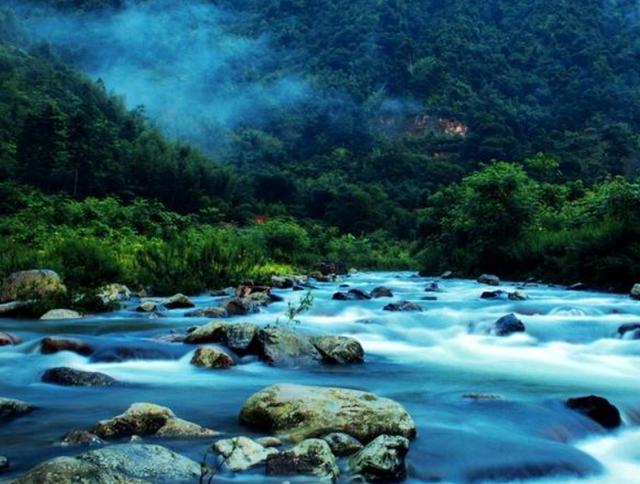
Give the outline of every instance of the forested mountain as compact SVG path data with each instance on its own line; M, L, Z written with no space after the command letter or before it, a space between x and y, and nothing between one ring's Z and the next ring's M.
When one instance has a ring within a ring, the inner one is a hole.
M349 234L396 254L410 247L417 263L433 271L449 267L464 272L491 270L513 276L540 275L564 281L581 278L602 285L626 287L640 258L632 222L640 192L637 184L640 118L639 19L636 1L452 0L318 0L225 0L209 1L40 0L27 3L4 0L0 26L0 175L10 181L78 199L116 195L125 205L141 199L157 200L176 213L197 215L199 223L232 222L244 227L258 215L287 222L312 235L324 232L326 241L314 248L318 257L328 254L328 240ZM578 261L590 252L594 267L586 267ZM349 247L341 256L363 251Z

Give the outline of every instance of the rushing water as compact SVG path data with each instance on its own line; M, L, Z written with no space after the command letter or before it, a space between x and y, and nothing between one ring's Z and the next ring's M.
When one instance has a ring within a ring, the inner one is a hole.
M618 339L615 332L621 324L640 321L640 303L624 296L590 292L576 292L544 286L526 288L527 301L481 300L480 293L489 287L465 280L441 280L442 293L424 293L428 280L405 273L360 273L341 281L368 291L383 284L394 292L393 300L406 299L423 305L423 313L402 313L382 311L389 298L364 301L331 301L339 283L317 284L313 308L301 317L300 332L350 335L361 341L366 353L365 365L300 369L274 368L252 359L229 370L203 370L190 365L193 346L158 342L155 338L208 320L183 317L183 310L169 311L169 317L154 319L126 308L111 314L72 321L33 321L0 319L0 331L10 331L25 340L20 346L0 348L0 396L22 399L39 407L31 414L0 426L0 452L13 462L12 477L43 460L57 455L78 453L84 449L58 447L53 444L70 429L89 429L99 420L121 413L133 402L148 401L170 407L180 417L229 434L254 435L238 423L237 416L244 401L261 387L281 382L361 388L403 403L418 425L418 435L408 455L409 482L441 481L450 482L531 479L535 482L640 483L640 341ZM160 350L163 359L101 363L67 352L41 356L39 340L46 335L77 336L103 350L119 346L144 346ZM621 410L624 422L622 428L612 433L563 405L565 398L591 394L605 396ZM40 383L42 371L58 365L103 372L126 384L107 388L67 388ZM512 311L526 324L526 333L503 338L485 335L481 327ZM159 442L198 460L208 445L207 440ZM267 324L281 316L287 303L274 303L257 315L231 319ZM237 475L234 480L264 482L266 477L257 472ZM211 306L221 299L205 296L194 299L198 306ZM274 292L296 302L301 293L283 290ZM501 398L468 399L469 394L492 394ZM420 300L425 296L438 296L436 301ZM215 482L231 479L221 475Z

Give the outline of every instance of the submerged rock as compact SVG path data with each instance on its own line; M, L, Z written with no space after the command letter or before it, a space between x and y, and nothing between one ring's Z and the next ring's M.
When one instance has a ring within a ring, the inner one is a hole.
M360 343L354 338L343 336L319 336L311 338L311 342L319 352L321 354L323 362L331 364L338 364L361 363L364 361L364 351Z
M174 349L170 348L167 344L165 348L159 347L149 347L139 346L141 347L125 346L109 347L98 350L91 357L91 362L105 362L109 363L120 362L135 360L157 360L176 359L177 357Z
M227 369L235 364L233 358L223 351L210 347L198 347L195 353L191 360L191 364L199 367L213 369Z
M143 436L148 436L152 435L160 437L175 438L202 437L216 435L214 431L191 422L178 418L169 408L149 403L134 403L122 414L107 420L100 421L93 431L99 437L107 439L130 437L134 435Z
M148 300L144 301L143 301L136 307L136 311L139 312L153 313L159 309L160 304L154 301Z
M335 481L339 474L339 468L328 444L324 440L318 439L308 439L301 442L289 450L273 454L268 457L266 463L267 474L272 475L306 475L313 476L323 481Z
M416 428L412 418L400 404L392 400L379 397L371 393L349 389L283 384L268 387L256 393L245 402L240 414L240 421L257 430L272 432L294 441L300 441L306 438L320 436L333 432L346 433L363 442L369 442L380 434L399 435L410 438L415 436Z
M353 288L345 292L337 292L333 294L332 299L335 300L368 300L373 297L368 294L363 290L357 288Z
M61 446L94 446L103 445L104 441L94 434L90 432L81 430L72 430L65 435L62 439L60 443Z
M5 471L9 469L10 467L10 463L8 459L4 456L1 456L0 454L0 473Z
M84 356L88 356L92 354L94 350L90 345L80 340L71 338L44 337L41 343L41 354L53 354L62 351L69 351Z
M636 283L638 284L634 284L634 285L630 291L630 296L631 298L636 300L640 300L640 283Z
M267 448L257 442L245 437L240 436L230 439L225 439L217 441L214 445L214 450L224 458L224 465L233 472L244 471L252 467L265 463L268 457L278 451L272 448Z
M491 274L482 274L482 275L478 277L477 282L483 284L495 286L499 286L500 285L500 281L499 277Z
M439 282L430 282L424 290L426 292L442 292L442 289L438 283Z
M1 397L0 398L0 419L4 420L16 418L27 414L33 411L36 408L24 401Z
M0 347L3 346L8 346L21 344L22 340L16 336L12 334L4 332L0 332Z
M351 455L360 450L364 446L356 439L348 434L337 432L333 432L321 438L326 441L329 445L333 454L338 457L342 457Z
M224 308L215 306L217 307L207 307L191 311L184 314L185 317L195 317L218 318L224 318L228 316L227 312Z
M103 373L97 372L90 372L78 370L66 367L59 367L50 369L44 372L41 378L42 382L58 385L67 386L110 386L118 383L115 379Z
M163 304L166 308L171 310L174 309L183 309L195 307L195 305L186 295L179 293L172 296L167 300Z
M500 318L495 322L493 324L490 329L490 333L496 336L508 336L515 333L525 331L525 325L514 315L516 314L511 313Z
M565 402L568 407L581 413L608 429L618 428L621 424L621 418L619 410L607 400L602 397L593 395L585 397L571 398Z
M640 323L628 323L620 326L617 331L620 338L630 340L640 340Z
M521 291L517 290L508 294L508 299L514 301L522 301L527 300L529 299L527 294Z
M405 457L409 448L409 440L403 437L397 436L381 435L371 442L356 454L349 459L349 466L353 473L363 477L365 482L378 483L396 482L404 480L406 474Z
M415 311L420 312L422 311L422 307L415 303L407 301L398 301L400 302L391 303L384 306L383 310L387 311L404 312Z
M73 310L65 309L51 309L39 318L42 320L56 320L75 319L79 319L83 316L78 312Z
M4 279L0 292L0 302L7 302L22 299L28 299L52 296L67 291L60 277L56 272L49 270L29 270L27 271L14 272Z
M271 364L278 366L303 366L320 362L322 360L322 356L308 338L298 334L294 331L290 329L282 327L270 327L258 330L256 337L256 347L258 356L263 360Z
M393 297L393 294L391 290L385 287L381 286L373 289L370 294L371 298L376 298Z
M507 296L506 292L502 290L496 290L494 291L483 291L481 294L481 299L494 299L503 298Z
M580 282L577 282L567 287L568 290L575 291L582 291L587 289L587 287L584 283Z

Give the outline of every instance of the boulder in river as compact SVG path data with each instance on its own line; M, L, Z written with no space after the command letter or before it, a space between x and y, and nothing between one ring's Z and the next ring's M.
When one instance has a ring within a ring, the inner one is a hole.
M197 326L192 331L191 329L185 338L184 342L189 344L212 343L216 343L225 342L226 338L226 331L228 324L214 321L201 326Z
M383 307L383 310L387 311L402 312L407 312L413 311L422 312L422 307L418 304L407 301L398 301L400 302L390 303Z
M620 326L617 331L620 338L628 340L640 340L640 323L627 323Z
M364 361L364 351L361 345L356 339L345 336L318 336L311 338L311 342L319 352L321 354L323 362L331 364L338 364L361 363Z
M111 386L117 383L115 379L103 373L97 372L91 372L78 370L66 367L57 367L45 371L41 378L42 382L52 384L66 386Z
M52 354L63 351L73 352L83 356L90 356L94 351L93 347L86 343L80 340L72 338L45 337L41 342L41 354Z
M606 399L595 395L591 395L585 397L571 398L566 401L566 405L573 410L578 411L608 429L618 428L621 424L621 418L619 410Z
M404 480L406 474L405 457L409 448L409 442L407 438L399 436L380 435L361 450L349 459L349 467L353 473L363 478L365 482L378 483L398 482Z
M259 312L260 303L254 301L247 298L234 298L225 302L223 306L229 316L247 315L247 314Z
M304 475L313 476L321 481L335 481L339 474L339 468L328 444L323 439L306 439L287 451L277 452L268 457L266 463L266 470L268 475Z
M402 405L390 399L379 397L371 393L350 389L284 384L279 384L262 389L249 398L244 404L240 414L240 421L255 429L274 433L295 442L311 437L322 436L332 432L341 432L346 433L363 442L369 442L379 435L399 435L410 438L415 437L416 429L414 421Z
M59 484L63 483L102 484L140 484L180 482L196 482L200 476L200 465L194 461L161 446L144 444L121 444L90 451L74 457L58 457L41 463L16 480L13 484Z
M39 318L42 320L58 320L79 319L83 316L78 312L73 310L65 309L51 309Z
M186 295L179 293L172 296L163 303L166 308L171 310L174 309L183 309L195 307L195 305Z
M347 434L339 432L333 432L322 437L329 445L333 454L338 457L342 457L351 455L360 450L363 446L357 439Z
M240 436L229 439L224 439L217 441L214 445L214 450L224 458L224 465L230 470L234 472L244 471L257 465L264 464L269 456L278 452L277 450L271 447L267 448L255 441L246 437Z
M257 326L250 323L236 323L238 324L216 322L212 322L205 325L198 327L187 335L185 342L190 344L211 343L222 343L238 354L243 355L254 351L254 341L257 331Z
M477 282L488 285L495 286L499 286L500 284L500 280L498 276L490 274L482 274L482 275L478 277Z
M393 294L391 290L383 286L380 286L373 289L370 294L371 298L378 299L376 298L393 297Z
M25 300L52 296L67 291L60 277L56 272L49 270L29 270L27 271L14 272L4 279L0 292L0 303L18 300Z
M13 419L27 414L33 411L35 407L23 401L19 400L2 397L0 397L0 420Z
M16 336L12 334L4 332L0 332L0 347L3 346L8 346L20 344L22 340Z
M442 292L442 289L438 282L432 281L434 282L430 282L424 290L426 292Z
M515 333L525 331L525 327L524 323L520 320L512 313L511 313L500 318L494 322L490 329L490 333L496 336L508 336Z
M214 306L216 307L208 307L202 308L187 312L183 315L186 317L203 317L215 319L216 318L224 318L228 316L227 311L222 307Z
M233 358L223 351L210 347L198 347L191 360L191 364L199 367L213 369L227 369L235 364Z
M304 366L322 361L322 356L308 338L299 334L291 329L283 327L268 327L263 329L258 330L256 336L256 350L259 357L263 360L271 364L278 366Z
M280 289L288 289L293 288L296 283L294 279L289 277L271 276L271 286Z
M496 299L503 298L507 296L506 292L502 290L496 290L494 291L483 291L481 294L481 299Z
M630 292L630 296L631 298L636 300L640 300L640 283L636 283L631 289Z
M122 414L107 420L100 421L93 431L97 436L107 439L130 437L134 435L143 436L153 436L173 438L205 437L215 435L214 431L191 422L178 418L169 408L150 403L134 403Z

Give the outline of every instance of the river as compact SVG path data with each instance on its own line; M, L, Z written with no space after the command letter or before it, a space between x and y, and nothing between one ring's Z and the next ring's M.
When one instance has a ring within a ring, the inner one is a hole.
M228 434L255 435L238 423L238 413L244 401L256 391L270 384L285 382L364 389L403 403L416 422L419 431L407 457L408 482L458 482L527 479L532 482L640 483L640 340L621 340L615 335L620 324L640 321L640 303L626 296L545 286L526 287L527 301L481 300L481 291L494 289L469 280L440 280L441 293L424 292L430 279L392 272L388 273L359 273L340 281L368 291L380 285L392 289L395 300L404 299L421 304L423 312L387 312L381 308L391 300L337 301L330 299L340 283L317 283L313 307L299 318L298 331L311 334L342 334L358 338L367 354L365 364L345 367L275 368L250 358L229 370L205 370L189 365L194 346L159 342L156 337L209 321L203 318L185 318L182 310L167 311L168 317L155 318L132 311L135 300L118 312L67 321L41 321L0 319L0 330L17 334L25 343L0 349L0 396L25 400L39 407L34 413L0 425L0 454L10 458L13 469L3 479L18 475L35 464L53 456L78 453L85 449L59 447L53 444L70 429L89 429L98 421L121 413L133 402L146 401L168 406L180 417ZM39 340L46 335L66 335L83 339L104 353L119 345L158 349L158 359L115 362L92 362L90 358L66 352L46 356L39 353ZM70 388L40 383L40 376L46 369L60 366L103 372L125 383L116 387ZM564 405L564 399L592 394L606 397L621 410L623 427L611 432ZM513 311L524 323L527 331L507 337L491 336L482 331L483 326ZM210 441L203 440L158 442L195 459L200 459ZM274 303L258 314L230 319L265 325L282 316L287 303ZM264 475L256 471L234 477L220 475L215 482L266 482ZM203 295L192 299L199 306L215 305L221 299ZM297 301L302 293L289 290L274 290L287 300ZM513 285L505 282L501 289L513 291ZM421 300L426 296L437 296L437 300Z

